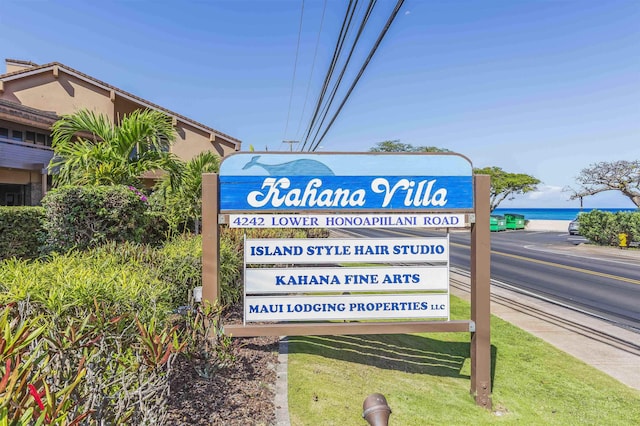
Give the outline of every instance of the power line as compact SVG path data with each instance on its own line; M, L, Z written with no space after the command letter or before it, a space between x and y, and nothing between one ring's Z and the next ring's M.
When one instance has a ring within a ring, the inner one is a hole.
M329 99L324 108L322 118L318 126L310 146L313 146L316 139L328 114L342 80L347 69L358 42L371 15L376 4L376 0L370 0L369 5L362 19L360 26L353 42L351 48L343 66L339 76L334 86Z
M301 150L304 150L308 142L311 133L316 123L317 118L324 100L325 95L343 46L346 35L351 25L352 20L358 1L359 0L350 0L347 8L345 14L339 34L334 49L331 61L327 70L321 90L318 96L312 117L308 124L305 136L303 137L304 141Z
M300 19L299 29L294 66L292 79L290 96L288 109L286 123L284 132L283 139L285 138L287 133L290 115L293 95L294 90L295 80L298 58L300 43L302 27L303 23L304 5L304 0L302 0Z
M304 150L307 144L309 136L314 126L324 98L327 89L343 45L348 29L349 29L358 0L350 0L345 15L336 44L331 62L325 75L324 82L316 103L315 109L309 124L307 127L306 134L304 138L304 142L301 150Z
M307 102L311 85L312 78L314 73L318 50L320 38L323 26L326 8L327 4L327 0L324 0L323 10L320 22L320 26L318 32L311 68L311 70L307 86L305 97L303 104L303 108L301 113L297 129L295 135L299 135L301 126L305 111L306 111Z
M349 97L365 70L387 32L404 2L404 0L398 0L396 5L370 52L353 82L340 105L318 141L310 147L310 151L315 151L318 147L333 124Z

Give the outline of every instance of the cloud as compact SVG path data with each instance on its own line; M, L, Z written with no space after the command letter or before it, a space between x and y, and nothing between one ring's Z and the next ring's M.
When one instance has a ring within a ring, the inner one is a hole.
M405 15L410 15L411 13L410 9L409 11L408 9L407 11L405 11L404 15L407 16Z
M559 194L563 192L562 190L563 188L559 186L543 185L539 185L538 190L527 193L526 197L531 200L535 200L544 199L550 197L557 199ZM564 198L568 198L568 196Z
M570 194L564 191L562 186L546 185L538 185L538 190L521 195L516 195L513 200L506 200L498 207L537 208L570 208L579 207L579 202L569 200Z

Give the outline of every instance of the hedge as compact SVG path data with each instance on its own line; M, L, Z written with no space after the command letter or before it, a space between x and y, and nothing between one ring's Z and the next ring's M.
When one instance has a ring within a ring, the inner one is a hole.
M46 248L49 251L66 252L72 249L83 250L98 246L108 241L119 242L143 242L149 220L146 197L135 188L124 186L65 186L49 192L42 201L46 211L45 229L47 233Z
M594 210L587 213L583 213L579 215L580 234L594 243L601 245L616 246L619 244L619 234L623 233L627 235L627 241L640 241L640 211L630 212L616 212L616 213Z
M0 260L6 259L14 257L21 259L30 259L38 257L41 245L44 239L43 221L45 217L45 210L41 207L8 207L0 206Z

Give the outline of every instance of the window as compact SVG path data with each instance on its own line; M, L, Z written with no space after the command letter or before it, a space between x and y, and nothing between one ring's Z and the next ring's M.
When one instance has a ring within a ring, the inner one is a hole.
M36 144L41 145L45 145L46 143L46 135L39 133L37 133L36 136Z
M0 137L4 138L8 138L9 132L7 128L4 128L0 127Z
M30 131L26 131L26 134L25 141L31 143L35 143L36 141L36 136L35 132Z
M15 141L23 141L23 135L22 131L14 130L12 130L12 135L11 139Z

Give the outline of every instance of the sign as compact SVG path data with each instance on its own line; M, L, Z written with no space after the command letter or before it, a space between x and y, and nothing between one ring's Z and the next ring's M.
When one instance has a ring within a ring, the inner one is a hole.
M425 155L407 154L351 154L321 153L305 154L236 153L225 158L220 167L220 211L332 211L385 210L389 211L434 210L473 210L472 166L469 160L458 154Z
M296 335L375 334L406 332L471 332L470 352L471 392L478 405L491 410L490 278L489 223L490 177L485 175L474 175L471 163L466 157L452 153L307 153L250 153L236 153L223 159L219 174L203 174L203 301L213 302L220 298L220 254L219 225L225 224L240 228L257 227L455 227L455 221L463 222L468 212L471 232L471 320L449 320L449 291L441 288L445 268L448 285L449 243L419 239L412 241L389 240L265 241L248 240L245 262L244 324L224 324L224 331L235 337ZM345 262L372 262L379 265L370 268L357 265L341 268L333 265ZM441 319L446 321L396 321L392 319ZM245 321L260 321L260 325L248 325ZM268 272L262 265L275 265Z
M390 228L396 227L407 228L441 228L448 227L457 228L466 226L464 214L365 214L351 215L343 214L325 215L275 214L230 214L229 219L229 227L234 228L377 228L381 227Z
M374 238L340 239L246 239L244 247L244 260L246 264L304 264L356 262L448 262L449 256L449 242L447 237L437 238L379 239Z
M245 321L305 321L328 320L383 319L434 318L449 318L449 294L391 294L382 295L353 296L349 295L331 296L246 296L245 309Z
M313 264L334 264L354 262L391 263L436 263L437 265L350 267L325 266L321 267L245 268L245 321L331 320L409 318L448 318L449 314L449 241L448 237L385 239L380 238L332 239L245 239L244 265ZM313 293L341 293L341 296L317 296ZM379 294L343 295L353 293L374 292Z
M245 270L245 288L247 293L255 294L339 292L363 292L390 291L394 292L411 291L447 291L449 283L448 266L424 266L400 267L393 267L326 267L304 268L249 268Z

